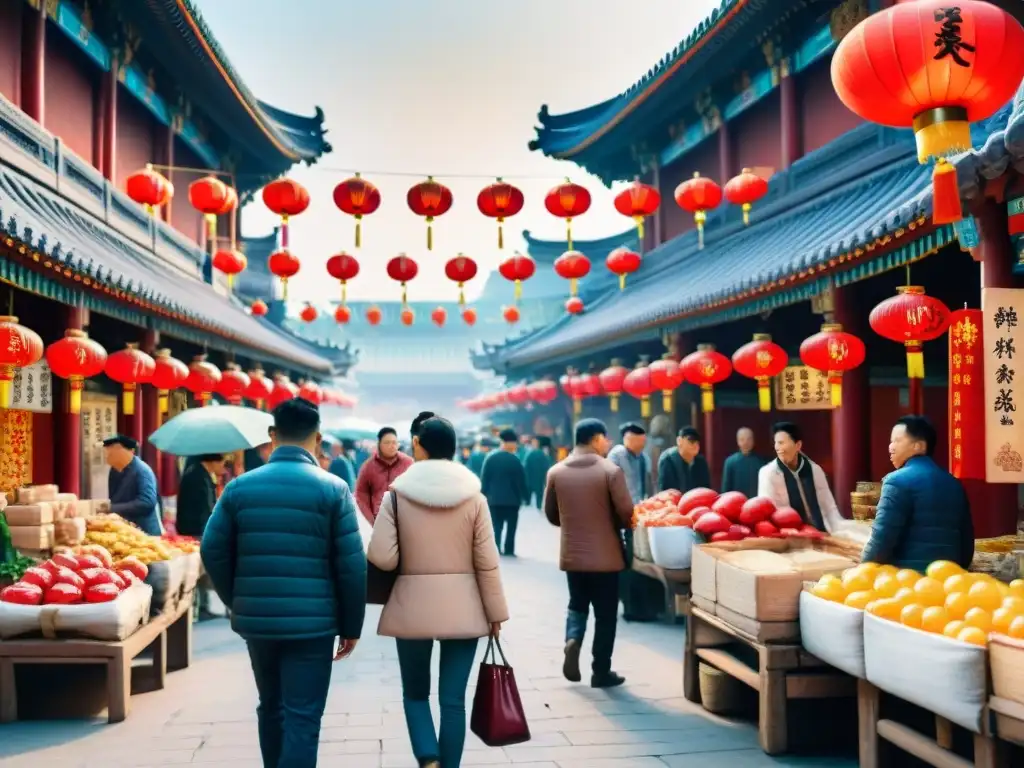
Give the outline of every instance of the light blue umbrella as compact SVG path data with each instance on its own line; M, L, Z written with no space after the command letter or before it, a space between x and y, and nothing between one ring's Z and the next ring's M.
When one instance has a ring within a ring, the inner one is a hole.
M187 410L169 420L150 436L149 442L161 451L180 456L195 456L207 454L221 454L254 448L270 441L268 431L273 425L273 415L252 408L236 406L221 406L217 407L204 407Z

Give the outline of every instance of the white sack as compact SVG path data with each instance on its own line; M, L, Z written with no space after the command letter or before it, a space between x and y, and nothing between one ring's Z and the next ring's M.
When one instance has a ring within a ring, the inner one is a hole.
M805 650L817 658L846 673L861 679L865 679L864 634L864 611L820 598L805 590L800 594L800 623L801 641Z
M33 606L0 602L0 638L7 640L23 635L42 635L48 638L83 637L103 641L119 641L127 638L148 621L153 590L149 585L140 583L127 588L113 601L102 603L67 605L47 605Z
M659 567L667 569L690 569L692 559L692 548L699 540L697 535L692 528L681 526L676 527L648 527L648 532L653 562Z

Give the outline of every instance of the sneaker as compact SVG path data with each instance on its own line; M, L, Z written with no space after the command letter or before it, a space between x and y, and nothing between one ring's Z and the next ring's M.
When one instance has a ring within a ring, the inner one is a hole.
M622 685L625 681L624 677L610 670L608 673L597 675L592 675L591 684L592 688L607 688L616 687Z
M571 639L566 642L564 650L563 675L569 682L580 682L582 678L579 664L581 649L581 642L575 639Z

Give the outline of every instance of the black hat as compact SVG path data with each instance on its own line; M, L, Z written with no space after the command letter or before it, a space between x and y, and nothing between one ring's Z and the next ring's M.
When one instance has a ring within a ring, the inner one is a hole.
M513 429L503 429L499 434L499 439L503 442L507 443L512 442L517 442L518 439L516 433Z
M120 445L129 450L135 451L138 447L138 443L134 438L121 434L117 434L105 439L102 443L103 447L108 447L114 445Z
M621 425L619 429L621 435L624 436L627 434L643 435L647 434L645 428L641 425L635 422L628 422Z

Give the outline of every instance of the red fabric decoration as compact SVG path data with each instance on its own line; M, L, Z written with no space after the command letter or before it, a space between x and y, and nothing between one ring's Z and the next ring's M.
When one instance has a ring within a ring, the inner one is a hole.
M447 318L447 311L442 307L437 307L431 312L431 321L440 328L445 325Z
M143 170L134 173L126 178L126 194L135 202L143 206L151 216L156 208L165 205L173 198L174 188L170 181L161 174L153 169L151 165L147 165Z
M216 391L221 379L221 370L214 365L208 362L205 355L197 355L189 367L189 375L185 383L185 388L192 392L197 402L202 406L207 406L212 393Z
M331 277L340 282L341 286L341 300L343 305L347 300L347 282L353 279L359 274L360 268L360 264L356 258L344 252L341 252L329 258L326 267L328 272Z
M281 217L283 224L287 224L289 218L303 213L308 207L310 203L310 197L308 191L299 183L291 179L282 178L265 185L262 191L262 198L264 203L269 210Z
M515 284L514 299L517 303L522 297L522 282L527 280L535 274L536 264L531 257L520 253L516 253L499 264L499 273L507 280Z
M432 224L435 219L449 211L453 203L453 196L450 189L434 180L432 176L428 176L427 180L414 185L407 193L407 205L413 213L426 219L427 227L427 250L432 250L433 243Z
M866 349L863 341L850 333L844 332L840 324L823 324L820 332L804 340L800 347L800 357L803 363L809 367L827 373L829 379L831 392L831 403L835 408L842 405L842 374L861 365L866 357Z
M616 359L612 361L611 366L601 371L598 377L603 390L609 397L610 410L617 413L619 409L619 399L622 392L625 378L629 375L629 370L622 366L620 361Z
M84 331L76 329L68 329L63 338L46 348L45 357L53 375L69 381L68 413L77 414L81 412L81 394L84 387L84 380L95 376L103 372L107 358L107 352L100 344L89 338Z
M213 267L227 276L229 290L233 287L234 277L246 269L247 265L247 260L244 254L239 251L231 249L219 249L214 255L212 263Z
M650 418L651 414L650 401L650 396L655 390L650 369L644 363L638 363L636 367L626 376L623 382L623 391L641 401L641 416L645 419Z
M591 266L590 260L580 251L569 250L556 259L553 265L556 273L562 278L570 281L570 297L576 297L578 292L578 280L584 277L589 273Z
M620 290L624 290L626 282L626 276L635 272L640 268L642 261L640 254L624 247L619 247L610 252L606 259L606 265L608 269L619 277Z
M502 226L506 218L512 217L521 211L525 202L523 192L513 185L506 183L499 177L496 182L486 187L479 193L477 201L478 208L483 215L497 220L498 226L498 248L503 250L504 244Z
M266 378L264 371L258 366L248 372L250 382L244 394L245 398L255 403L257 408L262 408L266 400L270 397L273 390L273 383L270 379Z
M462 317L465 323L469 326L474 326L478 318L476 310L470 307L464 309L462 313Z
M217 394L221 395L231 405L241 405L243 397L250 385L250 378L236 363L227 363L216 389Z
M636 224L638 237L642 245L644 236L644 218L654 214L660 206L661 198L659 191L655 188L636 179L631 185L617 195L614 200L614 206L620 214L633 218Z
M924 379L923 342L934 340L946 332L950 318L950 310L943 302L925 294L924 288L919 286L902 286L897 289L897 295L883 301L872 310L869 316L869 323L872 329L882 337L906 345L907 375L909 379Z
M415 314L413 310L407 307L400 312L400 322L406 326L412 326L415 321Z
M122 385L122 410L124 415L134 415L135 392L138 385L150 382L155 369L155 361L151 356L139 350L137 344L128 344L125 349L109 355L105 365L104 371L108 378Z
M478 267L475 261L471 258L460 253L456 257L448 261L445 266L445 273L447 278L452 281L457 283L459 291L459 307L465 306L465 300L463 288L465 283L473 279L478 274Z
M692 213L698 230L698 238L699 248L704 248L704 227L707 211L715 209L720 205L723 195L722 190L717 183L708 178L700 176L699 172L694 172L693 177L677 186L674 194L677 204L687 212Z
M565 182L551 189L545 197L545 208L552 215L566 220L567 243L567 250L572 251L573 249L571 224L573 219L582 215L589 210L592 200L590 193L586 188L571 182L567 177Z
M335 309L334 316L335 321L339 324L346 324L350 322L351 318L351 310L346 305L342 304Z
M416 262L404 254L393 258L387 263L386 270L389 277L395 281L400 283L402 290L402 302L403 306L407 304L407 283L415 278L418 273L418 266ZM411 323L404 323L411 326Z
M566 301L565 306L566 312L573 315L578 315L583 313L585 309L585 306L582 300L577 296L573 296Z
M318 317L318 312L315 307L310 304L306 304L300 312L299 315L302 321L309 323L314 322Z
M209 175L192 182L188 189L188 196L190 204L206 217L213 217L214 221L217 215L221 213L230 199L228 186L215 176Z
M714 345L708 344L698 345L697 351L685 357L680 364L685 379L691 383L699 385L702 393L702 412L713 412L714 406L713 386L727 380L732 371L730 360L724 355L716 351Z
M684 376L679 363L671 355L667 354L659 360L652 363L649 367L651 378L651 382L654 388L661 391L663 396L663 411L671 414L674 391L684 382Z
M382 312L378 306L372 306L366 310L366 319L370 326L378 326L382 320Z
M757 382L759 407L762 412L771 411L771 380L783 372L788 363L788 356L783 348L772 341L769 334L758 333L753 335L753 340L742 347L733 354L732 359L733 366L736 372Z
M288 280L296 275L300 271L301 263L299 259L286 249L281 249L273 252L268 258L268 268L271 273L280 279L282 287L282 297L286 302L288 297Z
M250 309L251 315L258 317L263 317L267 315L269 311L268 305L262 300L257 299L252 302Z
M528 389L529 395L533 401L541 405L546 405L557 399L558 393L556 384L552 380L545 379L529 384Z
M337 207L344 213L354 217L356 222L355 233L355 248L361 248L361 221L364 216L370 215L378 209L381 203L381 195L376 186L362 178L358 172L352 177L338 184L333 191L333 199Z
M312 381L305 381L300 383L298 390L297 397L318 406L323 402L323 393L319 385Z
M510 387L507 391L507 398L509 403L517 407L527 405L530 401L530 395L528 387L524 382Z
M768 181L753 173L750 168L744 168L741 174L731 179L725 186L724 195L731 204L742 206L744 224L749 225L749 215L753 204L764 197L768 191Z
M267 409L272 410L278 405L289 400L294 399L298 396L298 388L285 374L276 374L273 378L273 387L270 395L267 401Z
M514 305L511 305L504 307L502 313L505 320L510 324L514 324L518 322L521 316L518 307Z
M169 349L162 349L157 351L154 360L154 369L150 384L158 390L159 413L163 416L169 411L169 393L184 386L189 376L189 368L181 361L173 357Z

